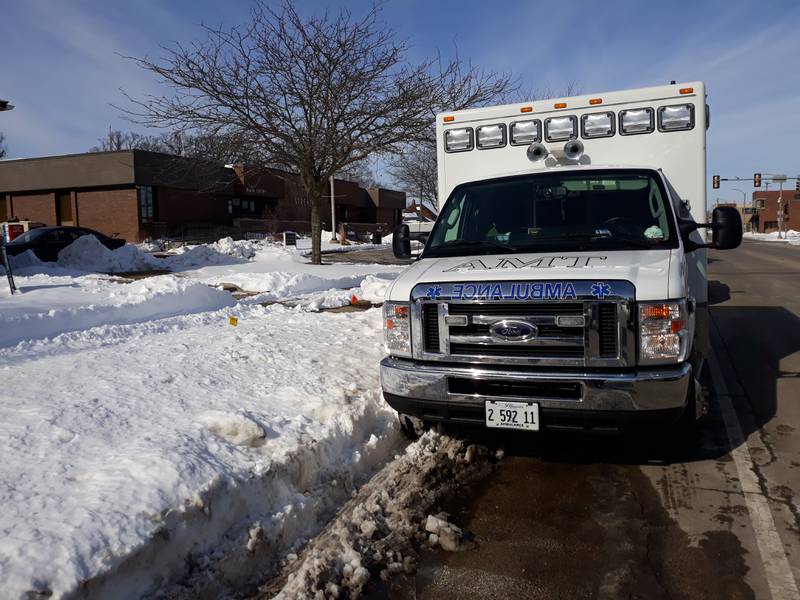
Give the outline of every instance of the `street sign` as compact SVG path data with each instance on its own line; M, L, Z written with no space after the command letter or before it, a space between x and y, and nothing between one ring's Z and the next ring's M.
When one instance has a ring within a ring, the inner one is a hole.
M779 182L783 182L787 180L788 179L787 175L783 174L776 174L771 176L772 181Z

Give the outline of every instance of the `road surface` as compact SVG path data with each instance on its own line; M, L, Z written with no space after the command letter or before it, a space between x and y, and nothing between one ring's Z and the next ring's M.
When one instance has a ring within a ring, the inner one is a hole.
M747 241L737 251L711 252L709 269L712 336L717 368L711 411L703 428L692 438L679 441L664 436L601 438L570 435L494 435L486 443L505 446L508 454L494 474L444 507L454 522L474 533L479 548L461 553L429 552L422 557L416 577L396 578L389 587L373 586L368 597L435 599L506 598L758 598L795 599L800 578L800 510L796 496L800 480L800 248Z

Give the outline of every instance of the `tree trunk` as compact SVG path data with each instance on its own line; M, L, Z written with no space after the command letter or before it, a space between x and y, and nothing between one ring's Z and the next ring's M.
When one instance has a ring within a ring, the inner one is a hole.
M320 199L319 197L314 197L309 199L311 200L311 224L312 250L311 261L313 265L321 265L321 232L322 226L321 222Z

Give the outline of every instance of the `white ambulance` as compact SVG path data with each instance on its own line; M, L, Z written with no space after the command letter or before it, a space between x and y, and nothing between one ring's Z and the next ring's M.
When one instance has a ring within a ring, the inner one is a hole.
M710 225L706 223L706 131L710 119L703 82L695 82L445 113L437 116L440 215L419 257L389 288L383 310L387 356L381 363L382 391L408 433L417 434L426 423L440 421L536 431L566 429L616 431L646 423L692 423L703 411L699 378L709 351L706 247L735 248L741 242L741 218L733 207L715 208ZM393 237L396 255L409 257L408 231L401 224ZM710 228L713 240L707 245L697 228Z

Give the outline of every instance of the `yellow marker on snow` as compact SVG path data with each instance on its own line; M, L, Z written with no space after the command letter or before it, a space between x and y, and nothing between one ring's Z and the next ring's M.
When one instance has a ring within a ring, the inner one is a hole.
M232 326L237 326L238 324L238 318L233 316L230 316L229 319L229 324Z

